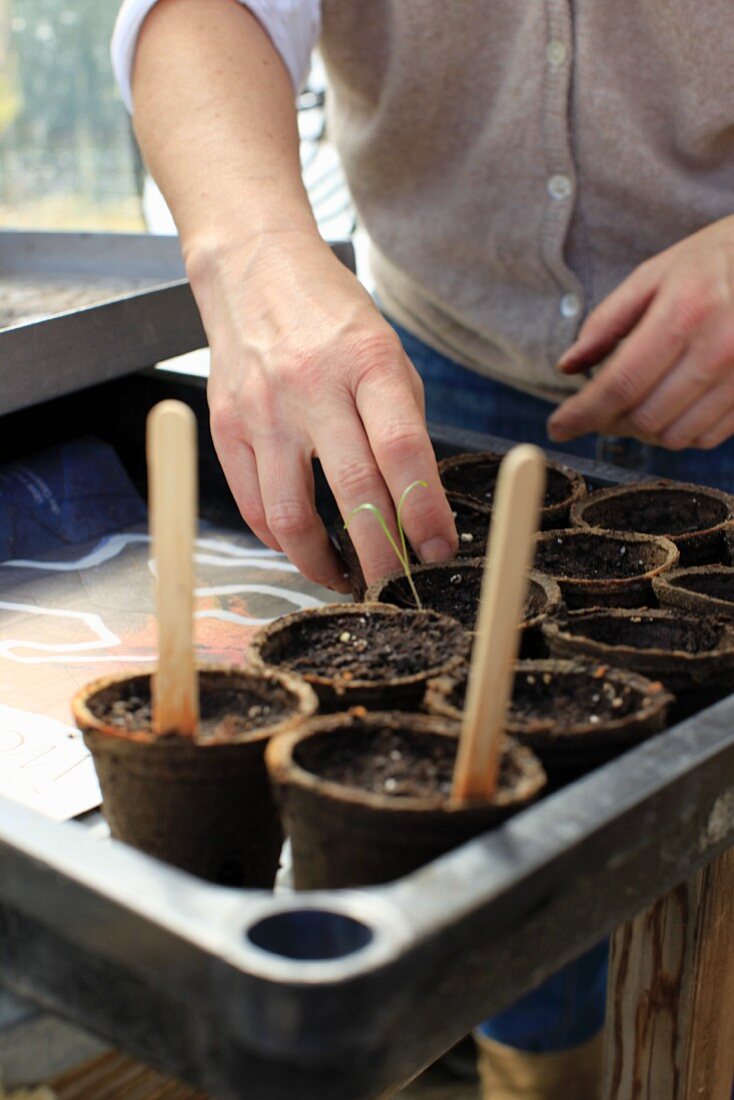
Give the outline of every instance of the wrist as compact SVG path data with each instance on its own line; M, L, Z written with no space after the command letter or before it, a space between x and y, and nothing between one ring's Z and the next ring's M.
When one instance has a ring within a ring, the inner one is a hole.
M290 222L284 221L261 230L253 229L237 234L213 231L197 234L195 238L181 243L187 275L195 294L206 291L220 276L233 268L241 277L258 268L263 257L272 257L289 249L295 254L314 245L324 249L325 245L314 222L299 223L295 220Z
M220 273L235 263L241 273L254 266L259 256L271 252L275 249L302 249L311 245L326 247L312 218L304 219L293 218L261 229L250 227L240 232L211 229L182 241L182 251L187 274L194 291L210 283Z

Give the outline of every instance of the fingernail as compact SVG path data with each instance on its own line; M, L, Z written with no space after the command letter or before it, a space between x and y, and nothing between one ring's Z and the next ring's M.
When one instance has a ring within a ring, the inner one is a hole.
M335 578L326 586L332 590L341 594L349 594L351 591L351 586L346 575L342 574Z
M549 438L554 442L562 442L566 439L566 435L563 429L563 425L562 421L558 422L552 416L547 423L546 428Z
M420 547L419 551L419 555L422 562L427 564L443 562L450 559L453 555L453 550L448 541L440 537L436 537L425 541Z

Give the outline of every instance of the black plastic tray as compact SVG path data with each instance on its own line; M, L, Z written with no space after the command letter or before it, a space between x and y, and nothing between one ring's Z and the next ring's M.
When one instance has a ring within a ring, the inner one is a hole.
M194 879L113 841L102 842L81 823L53 824L8 801L0 801L0 964L3 980L12 991L79 1023L155 1065L203 1087L222 1100L371 1100L411 1076L482 1018L499 1010L714 857L734 841L734 698L730 698L648 742L404 880L379 888L293 895L219 888ZM440 431L434 434L439 453L508 445L476 434ZM593 463L569 461L600 485L637 476Z

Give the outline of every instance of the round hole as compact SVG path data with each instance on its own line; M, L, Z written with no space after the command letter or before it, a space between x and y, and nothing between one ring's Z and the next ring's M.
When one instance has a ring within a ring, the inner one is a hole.
M267 917L259 921L247 931L248 938L255 946L272 954L291 959L311 961L337 959L355 953L370 943L373 937L371 929L361 922L344 914L320 909L301 909L281 912Z

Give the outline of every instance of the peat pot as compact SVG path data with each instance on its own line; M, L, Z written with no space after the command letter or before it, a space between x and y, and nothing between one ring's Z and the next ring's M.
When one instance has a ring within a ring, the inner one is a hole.
M710 564L677 569L653 578L653 588L658 602L662 606L700 615L734 619L734 568Z
M211 666L199 670L201 722L195 739L171 734L156 737L151 730L151 676L149 671L98 679L77 692L72 701L73 716L93 757L103 797L103 812L114 837L200 877L224 884L267 888L273 885L283 838L264 763L264 748L272 734L294 729L317 710L317 699L311 688L296 676Z
M505 455L493 452L475 452L456 455L442 460L439 464L439 474L447 493L458 493L475 500L480 504L491 509L500 466ZM571 468L552 461L546 461L546 482L539 523L544 530L566 526L572 504L586 495L586 485L582 476Z
M541 791L546 780L541 765L531 752L506 738L503 748L498 791L490 802L454 803L449 796L459 728L444 720L404 713L351 713L316 718L299 730L278 738L268 749L266 759L281 807L285 830L291 838L296 889L326 889L377 884L398 879L493 826L530 803Z
M734 496L717 489L690 484L662 480L653 482L607 488L592 493L584 499L576 501L571 510L571 525L637 532L663 536L674 542L679 549L681 566L708 563L730 563L731 542L734 531Z
M551 786L558 786L611 759L667 727L667 710L674 700L662 685L631 672L606 665L566 660L537 660L517 662L505 729L508 734L534 751L545 768ZM459 721L464 708L467 678L455 675L430 682L425 704L428 713Z
M456 560L434 565L417 566L412 571L413 580L423 606L459 620L466 629L471 631L475 629L485 563L484 559ZM531 571L521 627L523 631L522 648L529 655L536 652L542 642L541 625L545 617L559 610L562 600L560 588L553 579L535 571ZM401 571L373 584L367 591L367 599L403 607L414 606L413 596L405 574Z
M654 602L652 581L655 576L674 567L678 560L678 551L674 544L665 538L627 532L616 532L577 528L544 532L537 537L534 564L535 569L549 576L558 583L565 603L570 608L603 606L636 607L648 606Z
M343 710L355 705L363 705L376 710L415 708L421 704L428 679L457 667L469 654L470 642L459 622L429 610L409 610L376 603L348 604L339 603L286 615L261 628L252 639L249 654L250 663L257 668L277 668L298 673L314 688L323 710Z
M491 512L491 507L461 494L448 493L447 498L452 509L456 525L458 540L456 558L469 559L482 557L486 554ZM356 550L348 530L341 521L337 521L332 533L333 540L344 564L345 575L349 582L351 595L356 602L364 601L368 586L365 580ZM418 558L408 545L409 559L414 568L419 565Z
M552 657L586 660L628 669L659 682L676 697L670 715L671 722L679 721L731 693L734 673L734 624L724 620L707 619L673 610L592 609L571 612L542 626Z

